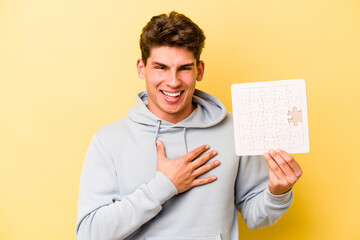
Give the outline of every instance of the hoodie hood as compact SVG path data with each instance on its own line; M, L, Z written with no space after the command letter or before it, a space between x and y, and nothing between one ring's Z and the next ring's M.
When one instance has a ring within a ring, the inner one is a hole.
M147 108L148 102L148 96L146 91L141 92L136 96L137 102L135 107L129 110L129 119L136 123L146 127L138 131L154 131L154 143L156 146L156 140L160 137L161 132L165 132L173 137L173 138L182 139L178 144L184 145L185 152L188 153L188 146L186 134L187 129L199 129L208 128L218 124L226 117L227 110L222 103L216 98L206 93L196 89L191 100L196 107L192 113L187 118L175 124L168 122L159 118L155 115Z
M216 98L211 95L197 89L196 88L192 99L193 103L196 107L192 113L188 117L181 121L175 124L165 121L159 118L155 115L147 108L148 102L148 96L146 91L140 92L136 97L137 103L135 107L130 109L128 115L131 120L140 124L152 126L158 126L160 122L163 127L176 128L207 128L215 125L222 121L225 117L227 112L225 106Z

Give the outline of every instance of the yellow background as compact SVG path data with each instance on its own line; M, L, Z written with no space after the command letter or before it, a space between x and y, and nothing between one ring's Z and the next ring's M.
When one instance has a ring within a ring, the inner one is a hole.
M180 1L158 0L147 1L41 0L0 0L0 172L0 239L75 239L74 229L79 178L84 156L92 135L102 126L126 116L128 109L135 104L135 94L145 87L143 80L137 79L136 61L140 56L138 41L141 30L151 16L175 10L186 14L202 27L207 37L206 45L202 57L206 64L205 79L197 87L219 97L231 112L230 86L234 83L300 78L306 79L308 99L311 153L294 155L303 168L304 175L295 187L295 200L292 206L276 225L262 230L250 231L240 222L240 239L355 239L360 236L359 223L360 209L359 205L360 163L358 156L360 135L359 131L360 45L360 2L356 0L297 0L199 1L185 0Z

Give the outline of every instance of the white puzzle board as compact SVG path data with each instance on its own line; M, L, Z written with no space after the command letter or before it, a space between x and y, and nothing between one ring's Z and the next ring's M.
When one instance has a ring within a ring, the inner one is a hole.
M263 82L234 84L231 86L234 124L234 130L236 154L240 156L245 155L261 155L270 149L282 149L290 153L304 153L309 152L309 134L308 125L307 104L305 82L303 79L285 80Z

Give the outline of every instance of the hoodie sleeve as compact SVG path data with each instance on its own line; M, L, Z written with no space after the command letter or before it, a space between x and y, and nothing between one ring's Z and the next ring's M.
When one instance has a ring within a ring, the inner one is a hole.
M147 222L159 213L162 208L162 204L173 196L177 194L176 188L166 176L159 172L147 183L141 185L132 193L123 197L120 196L117 177L113 160L111 153L106 149L99 138L95 135L91 142L85 158L80 180L78 204L78 209L76 225L76 235L79 240L89 240L94 239L98 240L117 239L123 239L135 231L143 224Z
M268 183L268 167L265 160L262 156L244 156L246 157L241 157L239 167L238 175L236 183L236 195L235 197L236 205L244 221L251 230L268 226L274 224L286 211L291 205L293 198L292 190L280 195L275 195L271 194L267 187Z

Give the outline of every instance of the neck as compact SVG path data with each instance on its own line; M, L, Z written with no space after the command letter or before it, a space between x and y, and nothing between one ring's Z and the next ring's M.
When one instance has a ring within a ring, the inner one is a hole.
M168 113L158 114L154 111L152 111L151 106L147 105L147 108L155 115L161 119L168 122L175 124L179 122L180 122L188 117L196 108L196 106L192 104L191 107L190 111L187 111L183 113L173 113L175 114Z

